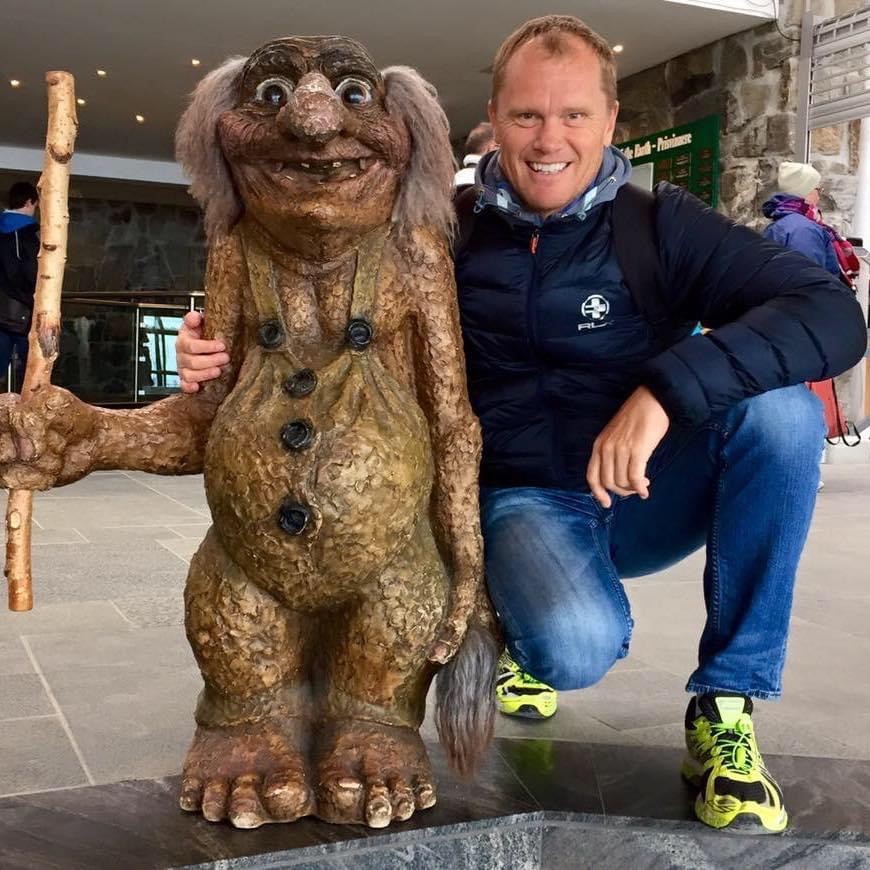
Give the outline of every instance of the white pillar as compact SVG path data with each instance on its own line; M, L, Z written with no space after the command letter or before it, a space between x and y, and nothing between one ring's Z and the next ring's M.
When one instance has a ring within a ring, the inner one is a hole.
M870 118L864 118L861 122L856 201L851 235L863 238L864 247L870 249Z

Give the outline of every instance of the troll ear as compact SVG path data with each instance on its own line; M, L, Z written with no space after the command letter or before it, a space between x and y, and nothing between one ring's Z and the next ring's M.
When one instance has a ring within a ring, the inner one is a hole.
M202 79L193 92L188 106L179 122L175 136L176 158L190 179L190 192L203 208L206 234L210 242L227 233L241 214L242 203L235 189L229 168L220 147L216 122L222 113L237 105L239 80L246 58L233 56Z
M449 125L445 114L438 101L435 89L412 68L403 65L386 68L382 73L386 88L386 107L390 115L404 123L411 137L411 156L393 213L393 220L402 229L410 230L414 226L428 225L445 235L450 235L455 221L453 202L453 180L456 166L449 138Z

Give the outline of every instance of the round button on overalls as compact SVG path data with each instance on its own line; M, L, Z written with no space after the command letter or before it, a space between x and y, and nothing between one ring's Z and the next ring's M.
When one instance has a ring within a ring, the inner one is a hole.
M353 318L348 324L346 332L347 339L350 345L355 349L360 350L366 347L371 343L373 336L373 329L370 323L364 318Z
M279 527L289 535L296 536L302 534L308 525L312 516L310 508L305 504L288 499L280 507L277 518Z
M307 448L313 443L314 437L314 427L310 421L303 419L299 419L286 423L281 430L281 439L284 446L289 450L301 450Z
M317 385L318 381L316 373L311 369L306 368L300 370L288 377L284 384L284 391L290 396L294 398L301 398L306 396L313 392Z
M279 320L273 319L262 322L258 330L258 341L261 346L268 349L273 349L281 345L284 338L284 330Z

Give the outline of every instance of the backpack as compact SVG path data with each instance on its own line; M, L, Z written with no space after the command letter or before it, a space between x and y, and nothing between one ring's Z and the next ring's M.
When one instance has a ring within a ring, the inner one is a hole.
M22 253L17 231L12 233L0 235L0 330L19 335L25 335L29 332L32 314L32 304L25 304L19 297L23 286L28 282L22 262Z
M612 205L612 223L614 251L626 284L638 309L650 325L656 337L663 346L672 345L675 334L685 325L676 323L664 300L663 281L656 230L655 195L630 183L620 188ZM457 228L454 244L454 253L462 249L469 241L473 231L477 190L473 186L458 192L454 199L457 221Z

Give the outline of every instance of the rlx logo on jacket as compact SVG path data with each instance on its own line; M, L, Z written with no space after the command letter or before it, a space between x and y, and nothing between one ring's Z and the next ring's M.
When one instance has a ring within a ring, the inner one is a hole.
M609 321L605 320L610 310L610 304L608 300L599 294L592 294L585 299L581 306L581 314L587 320L578 324L578 331L588 330L600 328L609 325Z

